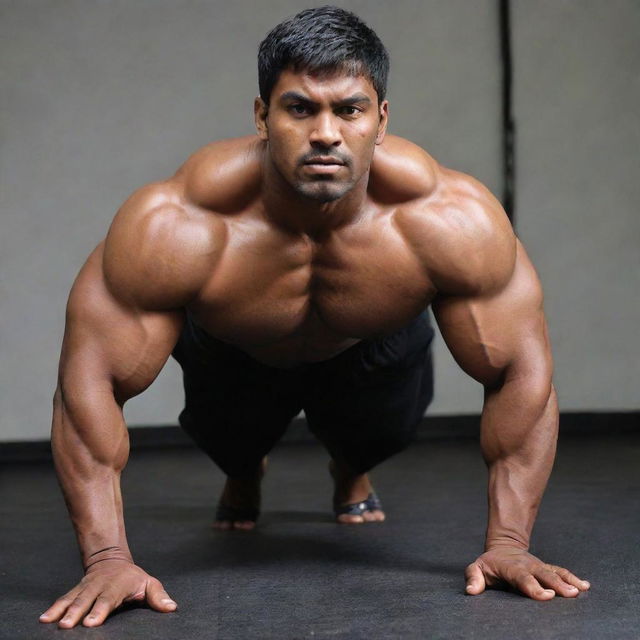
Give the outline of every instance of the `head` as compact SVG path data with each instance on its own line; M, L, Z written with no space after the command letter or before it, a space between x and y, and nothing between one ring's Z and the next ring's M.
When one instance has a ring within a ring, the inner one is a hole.
M340 198L366 177L376 144L380 144L385 134L388 111L385 95L389 61L387 52L376 34L354 14L336 7L327 6L303 11L276 26L260 44L258 60L260 95L255 104L256 123L259 136L268 143L269 158L277 172L298 194L320 202L329 202Z

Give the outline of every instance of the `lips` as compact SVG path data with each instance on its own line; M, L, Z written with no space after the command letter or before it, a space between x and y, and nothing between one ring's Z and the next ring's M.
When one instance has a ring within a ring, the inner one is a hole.
M329 157L321 156L323 157L317 157L308 159L303 163L306 165L338 165L343 166L345 163L337 158Z
M329 177L340 172L346 163L337 157L329 156L318 156L309 158L304 161L304 166L307 172L312 175Z

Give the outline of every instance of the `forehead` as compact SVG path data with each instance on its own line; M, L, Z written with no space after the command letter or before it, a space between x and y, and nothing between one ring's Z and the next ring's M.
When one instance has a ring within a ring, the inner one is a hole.
M303 70L298 72L285 68L281 73L272 91L272 98L279 99L282 94L292 91L304 95L315 102L334 101L358 94L366 94L374 103L377 99L377 93L370 79L364 75L351 76L341 71L316 73Z

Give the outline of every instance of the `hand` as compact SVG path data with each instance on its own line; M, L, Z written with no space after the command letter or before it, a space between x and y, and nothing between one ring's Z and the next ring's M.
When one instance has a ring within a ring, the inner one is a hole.
M60 620L58 626L65 629L72 628L82 620L82 624L88 628L101 625L109 614L124 602L135 601L145 601L154 609L161 612L170 612L176 609L177 605L169 596L159 581L131 562L120 559L110 559L97 563L89 568L80 583L65 595L60 598L44 613L40 617L40 622L49 623Z
M511 547L496 547L483 554L466 568L466 592L471 595L478 595L488 588L507 585L514 587L527 596L536 600L549 600L558 595L565 597L575 597L590 588L589 582L580 579L564 568L547 564L522 549Z

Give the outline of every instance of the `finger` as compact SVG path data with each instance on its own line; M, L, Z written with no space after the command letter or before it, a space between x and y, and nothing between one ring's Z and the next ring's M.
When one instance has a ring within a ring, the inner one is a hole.
M60 619L64 614L67 609L78 593L80 593L80 589L76 588L57 599L52 606L43 613L39 618L41 622L46 623L54 622Z
M533 599L538 600L549 600L555 597L555 591L552 589L544 589L535 577L531 574L522 574L509 582L523 593Z
M98 626L102 624L109 614L119 606L119 603L112 597L102 593L95 601L91 610L88 615L85 616L82 622L83 626L91 627Z
M486 583L484 575L479 565L474 562L467 566L465 571L466 585L466 592L471 595L477 595L485 591Z
M535 573L536 577L545 587L553 589L556 594L565 597L576 597L580 593L577 587L564 581L562 577L555 572L549 569L544 569Z
M177 603L173 601L157 579L151 578L147 584L146 593L147 601L150 606L155 609L162 612L169 612L174 611L177 607Z
M59 628L72 628L78 623L91 608L93 605L97 596L97 592L86 589L75 598L58 624Z
M581 591L585 591L589 589L591 585L588 581L579 578L565 568L553 565L549 565L551 569L563 579L567 583L572 585L576 587Z

